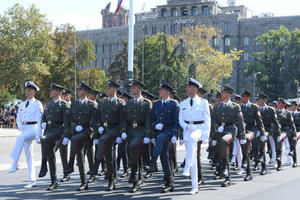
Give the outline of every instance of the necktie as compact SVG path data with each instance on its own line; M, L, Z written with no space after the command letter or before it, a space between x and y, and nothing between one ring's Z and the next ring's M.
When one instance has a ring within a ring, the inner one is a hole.
M25 106L27 108L29 104L29 102L28 100Z
M190 100L190 105L193 106L193 99Z
M163 107L165 107L166 103L167 102L163 102Z

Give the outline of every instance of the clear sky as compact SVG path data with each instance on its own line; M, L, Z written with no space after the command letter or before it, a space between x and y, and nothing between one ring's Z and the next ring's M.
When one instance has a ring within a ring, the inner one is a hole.
M42 13L46 14L48 19L56 26L62 24L69 23L75 26L77 30L101 28L101 10L112 0L1 0L0 13L1 15L10 7L15 3L19 3L27 8L29 5L34 4L40 9ZM294 15L300 15L300 1L298 0L237 0L237 6L242 4L248 7L250 11L254 14L259 14L263 12L271 12L275 14L275 16ZM158 5L162 5L166 4L166 0L134 0L135 6L135 12L143 11L143 7L147 10ZM218 2L222 5L226 5L227 0L219 0ZM128 7L129 0L123 0L124 4Z

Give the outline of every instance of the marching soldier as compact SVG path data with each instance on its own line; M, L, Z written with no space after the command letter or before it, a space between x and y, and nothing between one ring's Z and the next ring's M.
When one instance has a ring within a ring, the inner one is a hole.
M68 104L60 98L61 93L64 89L62 86L52 83L50 89L50 98L52 98L52 101L46 104L42 119L41 127L44 129L44 133L41 139L42 155L42 160L46 160L49 164L51 183L47 190L52 191L56 189L58 185L57 183L56 166L56 159L55 152L56 142L61 140L62 136L67 133L68 133L69 129L69 104ZM43 165L41 170L40 175L44 173L45 174ZM45 164L47 163L42 163Z
M268 97L268 95L261 93L258 95L257 104L259 105L260 111L264 125L265 131L265 135L261 134L260 141L260 157L260 161L262 166L261 175L265 175L266 173L266 164L265 147L266 145L267 137L271 138L276 138L280 135L280 131L279 124L277 116L275 109L271 107L266 104Z
M244 90L241 94L241 103L242 103L241 107L244 118L246 133L246 140L244 144L241 143L243 155L243 159L247 162L246 172L246 176L243 181L247 181L252 180L252 177L250 167L250 146L252 142L252 148L254 152L255 160L255 171L257 168L259 159L258 156L258 139L259 141L261 135L265 135L264 133L264 129L263 122L261 116L260 111L258 106L250 102L250 98L252 95L250 91Z
M13 150L10 156L14 161L11 167L8 172L11 173L18 171L18 163L23 147L26 158L28 167L29 176L28 174L29 183L24 188L29 188L36 187L36 183L35 166L33 158L33 155L31 151L32 146L32 142L35 138L37 143L40 143L40 139L42 134L41 125L41 121L43 110L42 103L34 98L35 94L40 90L36 84L31 81L27 81L25 84L25 92L27 100L21 103L20 107L18 112L16 121L17 121L18 128L21 132L17 139Z
M97 175L101 159L104 154L107 170L107 178L109 182L108 187L106 191L112 191L115 187L116 178L115 169L115 165L114 144L116 140L118 143L122 142L121 135L121 133L125 133L124 116L124 112L125 102L116 96L119 85L113 81L109 80L106 87L106 93L108 97L103 101L99 103L98 107L96 128L98 131L94 138L94 144L98 144L95 163L90 173L92 175Z
M296 146L296 137L297 139L295 123L292 116L290 112L285 109L286 101L285 99L279 97L276 113L278 117L279 122L279 126L282 134L277 136L276 141L275 139L276 149L277 169L279 172L281 168L282 156L282 141L287 137L290 145L290 151L289 155L295 156L294 155L294 154Z
M292 139L296 141L296 143L294 151L291 152L293 159L293 167L297 167L297 155L296 151L297 141L299 140L300 136L300 113L298 111L299 106L297 102L293 101L292 103L291 101L291 106L292 116L294 120L296 128L297 134L296 132L296 137Z
M139 81L133 79L130 84L131 88L131 92L134 98L127 103L126 106L125 122L127 123L127 134L122 134L122 138L125 140L128 133L128 145L130 161L131 169L131 173L130 177L129 182L134 184L130 192L134 193L140 190L142 182L143 182L142 177L142 164L143 148L144 144L150 144L151 124L151 113L152 103L148 100L142 97L141 93L145 85Z
M84 144L90 140L91 140L93 132L93 125L95 122L97 112L97 108L95 103L87 99L88 92L91 88L85 84L86 83L81 82L78 87L77 92L78 90L78 97L79 99L71 103L70 110L70 115L71 125L70 130L65 136L63 140L63 145L67 145L71 139L71 145L69 162L67 168L64 173L66 174L70 174L74 171L74 167L75 155L76 157L78 166L80 174L81 184L77 191L88 190L88 183L86 182L85 171L85 167L84 165L85 161L84 148Z
M145 166L145 170L151 173L155 172L155 165L159 155L161 160L164 173L165 186L162 191L163 193L170 192L174 190L173 181L173 176L172 167L170 162L169 151L170 142L176 143L178 136L179 123L178 119L179 107L178 103L170 98L170 95L174 89L163 81L160 85L159 94L161 100L157 101L153 103L152 114L152 126L156 133L155 140L155 144L153 152L151 161L150 162L150 166Z
M197 159L197 142L202 140L202 143L207 143L210 134L210 130L211 122L210 113L208 101L197 96L198 89L203 86L196 80L191 77L188 81L186 88L187 95L189 96L185 101L181 102L180 106L179 119L179 123L183 130L183 138L186 148L186 157L185 168L189 169L190 171L192 182L192 189L189 194L194 194L198 193L198 182Z
M222 184L222 187L227 187L231 185L231 178L229 168L229 158L228 156L229 152L228 150L231 143L236 137L236 128L238 129L238 133L237 138L241 141L245 140L245 133L243 117L241 110L241 107L237 104L230 101L230 98L234 91L231 87L223 86L221 94L222 102L216 105L215 106L212 113L212 129L213 139L212 144L217 147L218 161L219 165L217 169L218 169L215 179L221 179L225 174L225 180ZM225 169L226 169L226 173L224 174Z

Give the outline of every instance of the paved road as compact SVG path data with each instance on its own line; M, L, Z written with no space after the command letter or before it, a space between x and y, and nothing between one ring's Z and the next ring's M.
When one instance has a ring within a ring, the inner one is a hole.
M145 200L158 199L206 199L239 200L267 200L300 199L300 167L294 169L286 165L282 171L276 172L274 166L268 166L268 175L261 177L258 173L254 173L254 181L250 182L243 182L243 176L240 176L233 172L233 186L226 188L220 187L221 181L217 181L213 180L213 172L209 168L209 164L207 160L203 160L205 180L206 184L200 187L200 192L196 195L192 196L188 194L191 188L191 184L189 179L180 175L182 172L182 168L179 173L175 178L175 192L165 194L161 194L160 191L163 183L161 170L148 180L146 180L141 192L134 194L127 193L131 185L127 183L127 179L119 179L116 191L110 192L105 192L107 184L103 177L99 177L96 184L91 184L89 190L79 193L75 191L80 182L76 166L71 183L60 184L58 190L53 192L45 192L50 182L48 173L46 178L38 179L38 187L31 190L22 189L26 183L27 177L26 165L22 164L24 167L14 174L7 174L7 168L10 164L9 154L14 144L16 131L7 132L6 130L0 129L0 199L102 199L141 199ZM36 164L40 164L40 147L34 144ZM179 162L183 160L185 151L181 147L177 154ZM58 164L58 177L62 174L61 164ZM202 149L203 159L207 156L205 149ZM24 155L22 155L20 163L24 163ZM37 166L37 171L40 169Z

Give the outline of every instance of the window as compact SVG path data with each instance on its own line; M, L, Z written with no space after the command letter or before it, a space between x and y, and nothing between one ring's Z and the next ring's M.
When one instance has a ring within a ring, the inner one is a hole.
M230 36L225 36L225 46L228 47L232 44L231 43Z
M163 33L166 33L166 26L164 24L163 29Z
M249 53L248 52L244 52L244 61L248 61L249 59Z
M208 6L204 6L203 9L203 14L204 16L208 16L210 13L209 7Z
M147 35L147 26L144 26L144 34Z
M167 16L168 18L168 13L166 9L162 9L162 17L166 18Z
M182 17L183 16L188 16L188 9L186 7L182 7L181 10Z
M118 16L118 22L119 26L122 26L123 22L122 24L122 15L120 13Z
M244 37L244 46L248 46L249 44L249 37Z
M176 32L176 25L172 24L174 25L171 25L171 34L175 34Z
M152 35L155 35L156 33L156 26L152 26Z
M178 12L176 8L172 8L172 17L177 17L178 16Z
M214 28L219 29L220 29L220 25L217 23L215 23L213 24Z
M229 31L231 27L231 23L229 22L225 22L224 25L224 31Z
M220 45L220 39L218 38L214 38L214 47L219 47Z
M192 7L192 15L194 16L198 16L199 15L199 11L197 7Z
M109 19L109 27L112 27L112 14L110 14Z

